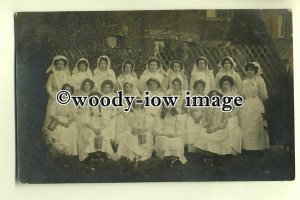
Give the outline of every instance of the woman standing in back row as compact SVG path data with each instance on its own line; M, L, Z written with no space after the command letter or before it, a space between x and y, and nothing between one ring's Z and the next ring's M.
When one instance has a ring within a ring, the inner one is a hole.
M264 117L265 111L263 103L268 99L267 89L265 83L263 79L260 75L261 71L260 65L256 62L250 62L245 65L245 70L247 73L247 78L243 81L242 94L244 97L244 104L240 111L241 125L243 136L243 150L261 150L269 148L269 137L267 132L264 127Z
M201 80L205 82L206 84L204 91L204 95L207 95L211 90L216 89L216 85L215 78L213 72L213 71L208 69L208 60L204 57L199 57L198 59L197 57L195 64L194 62L192 73L191 72L190 88L194 86L194 82L198 80Z
M49 98L46 112L44 125L43 130L47 127L51 119L49 113L50 113L53 108L54 110L57 104L56 99L56 93L61 89L63 85L67 83L72 86L73 86L73 81L68 68L68 59L64 56L58 55L53 58L53 61L51 65L47 70L46 73L49 74L48 80L46 86L46 90L49 96Z
M232 57L226 57L222 59L222 61L218 64L219 70L219 71L216 75L216 84L219 89L221 89L219 86L219 82L222 77L225 76L229 76L233 78L234 82L234 86L233 91L234 89L237 93L241 93L242 81L240 76L235 70L237 66Z
M108 56L102 55L104 56L100 56L97 60L97 66L94 70L94 78L95 82L96 90L101 93L101 87L102 83L106 80L111 80L115 85L116 81L116 77L114 72L111 68L111 64L110 60Z

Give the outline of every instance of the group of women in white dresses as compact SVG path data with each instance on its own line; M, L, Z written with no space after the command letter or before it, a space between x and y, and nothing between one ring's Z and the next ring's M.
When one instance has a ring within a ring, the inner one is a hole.
M260 75L261 71L259 64L255 62L248 63L244 66L247 76L244 81L235 70L236 64L231 57L226 57L220 61L219 71L216 75L208 68L209 64L205 57L197 57L189 79L185 73L185 65L180 61L176 60L170 63L169 69L165 72L159 59L152 57L147 62L146 68L139 78L135 72L135 62L127 59L122 65L121 74L117 77L112 69L109 57L102 55L97 60L97 67L92 71L86 58L80 58L70 74L67 57L61 56L55 56L51 65L47 71L49 75L46 87L49 98L43 130L50 150L61 154L78 156L80 161L86 160L90 154L97 152L105 153L108 159L117 160L123 157L135 162L144 161L155 155L162 159L172 158L171 166L178 160L182 163L187 163L185 145L189 152L208 152L218 155L239 155L243 149L248 150L262 150L269 147L268 134L264 127L264 107L263 103L268 97L265 82ZM67 90L72 94L89 96L93 95L100 96L104 95L111 97L115 95L116 91L122 90L125 96L134 96L143 100L145 90L150 92L149 96L166 96L175 95L179 97L175 107L145 107L141 104L135 103L129 112L124 112L122 108L112 107L89 107L75 108L73 104L63 105L58 104L55 99L56 93L62 89ZM185 90L190 90L192 95L225 96L243 95L245 104L240 108L234 108L232 112L222 112L219 107L212 107L208 108L200 107L184 108Z

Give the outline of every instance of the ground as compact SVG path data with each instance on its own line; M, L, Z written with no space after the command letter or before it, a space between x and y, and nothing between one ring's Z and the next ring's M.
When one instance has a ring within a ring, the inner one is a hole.
M150 159L144 162L140 162L137 167L132 163L124 159L117 161L107 160L99 166L93 166L88 163L79 162L77 157L70 157L60 156L56 157L51 154L46 154L42 157L44 159L37 172L34 180L20 180L21 182L62 183L74 183L119 182L163 182L186 181L241 181L264 180L294 180L294 154L287 151L281 146L273 146L268 150L266 150L263 156L255 156L248 153L244 153L237 157L229 156L222 158L219 166L211 167L210 165L203 162L203 155L197 154L190 154L186 155L188 162L185 164L176 163L172 168L158 158L154 156Z

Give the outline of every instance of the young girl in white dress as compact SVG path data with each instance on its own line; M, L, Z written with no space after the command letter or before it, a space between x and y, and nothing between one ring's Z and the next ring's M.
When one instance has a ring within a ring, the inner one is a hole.
M241 153L242 145L242 133L238 117L239 112L239 108L233 107L233 111L229 112L228 124L228 129L230 136L230 144L232 149L232 153L233 155L237 155ZM226 96L237 96L238 94L234 87L235 83L232 77L230 76L224 75L219 81L219 87L221 90L223 95Z
M147 84L146 84L148 80L152 78L153 79L157 80L160 84L161 88L164 90L166 90L166 76L164 70L162 69L161 62L159 59L155 58L150 58L147 63L146 68L146 69L141 76L139 82L140 91L143 96L144 91L149 90L149 88Z
M198 132L198 139L194 142L194 147L198 148L200 151L208 156L214 157L210 161L211 166L218 163L220 155L224 155L231 154L232 150L230 143L230 135L227 127L228 121L228 113L222 111L220 107L210 107L205 109L202 124L206 130ZM208 95L209 97L216 96L222 97L222 94L215 90L211 90ZM204 162L208 161L204 158Z
M89 96L94 90L95 89L94 85L95 85L94 81L88 78L87 78L83 80L81 84L80 89L77 93L77 95L85 96ZM89 115L90 111L90 107L87 102L86 102L84 106L82 107L78 107L77 110L77 121L80 121L85 119L81 117L84 117L88 115Z
M154 96L160 96L160 97L165 95L165 91L161 88L161 85L159 81L153 78L151 78L147 80L146 84L149 89L149 98L153 97ZM145 109L146 113L150 114L156 119L160 118L161 113L162 109L162 105L155 107L145 107Z
M187 161L184 155L184 135L186 131L185 121L186 119L182 112L183 109L179 110L174 108L164 108L164 113L162 118L157 124L155 130L155 152L157 156L161 159L165 159L168 164L172 167L178 159L184 165Z
M81 113L78 123L79 131L78 140L78 144L79 160L82 161L86 160L89 157L93 159L87 161L97 161L98 165L104 162L103 154L105 154L105 157L110 158L114 157L115 153L113 149L111 144L110 133L110 128L109 123L102 115L102 110L100 106L92 107L88 106L87 112ZM89 96L94 96L101 97L100 93L96 92L92 92Z
M132 84L133 84L133 90L134 94L139 94L139 89L138 91L139 85L139 81L135 72L134 73L135 65L135 64L133 60L127 60L123 62L122 67L122 72L118 77L115 85L115 91L123 90L124 92L124 86L123 88L124 83L129 82Z
M268 96L266 87L265 83L263 79L260 75L261 71L260 65L256 62L250 62L245 65L245 70L247 73L247 78L243 82L242 94L244 97L244 104L240 111L241 127L243 134L243 149L248 150L261 150L269 148L269 137L267 132L264 127L264 115L265 111L263 103L267 100Z
M180 61L175 60L171 62L170 67L166 73L167 83L167 89L172 89L172 81L177 78L181 81L182 85L182 89L184 90L188 90L188 81L186 75L184 73L185 69L183 63Z
M51 107L57 107L56 96L57 92L61 89L63 85L67 83L72 86L73 85L73 81L68 68L68 63L69 63L66 57L64 56L59 55L54 57L51 66L47 69L46 73L49 74L48 80L46 86L46 90L49 96L45 117L45 120L43 128L44 131L46 127L49 123L51 121L49 111L52 109L56 109Z
M95 83L92 79L88 78L85 79L81 82L80 89L77 93L78 95L87 96L92 92L95 91Z
M47 142L50 148L50 152L66 155L77 155L77 136L78 132L76 124L76 111L75 107L71 104L65 105L61 105L57 103L49 110L49 114L51 119L49 123L45 129L45 132L47 136ZM64 84L61 89L66 90L73 94L74 90L72 86L68 84Z
M187 133L185 138L185 142L188 146L188 152L193 153L195 152L194 143L198 138L197 135L198 137L199 132L201 132L205 131L205 129L202 125L203 117L205 109L206 108L200 107L192 107L188 109L188 112L192 119L193 119L193 123L191 126L191 130L188 132ZM192 93L191 92L192 96L204 96L204 91L206 83L202 80L198 80L194 82Z
M81 85L83 80L87 78L93 80L93 75L91 70L90 69L89 63L87 59L83 58L80 58L76 64L76 65L72 72L72 76L74 84L75 91L75 95L76 93L77 95L80 90Z
M226 76L224 75L231 76L233 79L235 84L233 89L236 90L237 93L241 93L242 81L240 76L235 70L237 66L232 57L226 57L222 59L222 61L218 64L219 70L219 71L216 75L216 80L217 88L219 88L220 90L219 83L221 77Z
M119 138L118 154L120 157L124 157L130 160L135 162L136 167L139 161L144 161L151 158L154 147L153 135L154 119L150 114L146 113L144 109L142 104L138 104L135 102L130 112L125 114L125 124L123 128L123 132L121 134Z
M97 66L94 70L94 77L96 90L101 93L101 86L104 80L111 80L114 85L116 81L116 77L114 72L111 68L111 64L110 60L108 56L102 55L104 56L100 56L97 60Z
M134 82L132 80L128 79L126 80L125 80L121 83L123 83L122 85L123 95L126 96L132 96L139 97L140 99L141 95L139 91L136 87Z
M189 116L186 112L184 113L182 113L182 108L184 107L185 101L186 91L181 87L183 87L180 79L179 78L175 78L172 82L172 87L167 92L167 96L177 96L179 97L174 108L177 112L178 114L177 118L182 118L182 119L184 123L185 130L183 133L183 137L184 143L188 145L191 141L192 139L191 135L193 135L193 129L192 124L193 126L193 120L190 115ZM183 110L186 111L186 109Z
M208 65L208 60L204 57L200 57L196 59L196 61L193 66L193 69L191 73L190 87L192 87L193 86L195 81L199 80L203 80L206 84L205 91L204 89L204 94L207 95L210 90L216 89L216 85L215 78L213 72L213 70L209 70Z
M118 138L117 131L117 119L119 114L118 109L118 108L111 105L107 107L102 107L101 112L102 117L105 122L107 125L110 136L111 144L115 152L117 151ZM111 98L111 97L115 96L114 89L114 85L112 81L110 80L105 80L102 82L101 89L101 95L103 95ZM114 160L118 159L117 156L117 154L114 154L113 157L110 158Z

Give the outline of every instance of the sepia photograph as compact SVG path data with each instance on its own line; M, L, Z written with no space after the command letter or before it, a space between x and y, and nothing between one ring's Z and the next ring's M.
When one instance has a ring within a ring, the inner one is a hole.
M118 11L92 11L14 12L15 70L16 183L24 184L57 183L121 183L166 182L249 181L293 181L295 177L294 92L293 39L293 11L289 9L227 9L126 10ZM99 106L91 106L86 103L76 107L71 103L65 105L59 102L58 94L61 90L74 97L92 97L99 102ZM202 105L211 101L212 97L242 97L243 105L231 107L229 111L216 107ZM163 104L155 105L154 97L178 97L176 105L170 106ZM105 105L109 101L115 102L119 90L127 98L123 106ZM193 106L186 106L189 95L194 97ZM204 96L208 97L206 102L201 101Z

